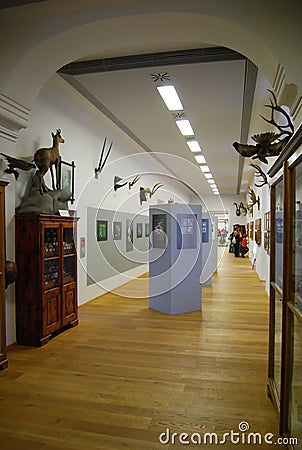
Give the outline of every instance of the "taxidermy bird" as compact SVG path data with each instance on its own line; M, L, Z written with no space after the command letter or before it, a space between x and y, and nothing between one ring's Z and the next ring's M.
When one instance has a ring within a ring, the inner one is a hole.
M27 162L27 161L15 158L3 153L0 153L0 173L4 172L9 174L13 174L16 180L17 180L19 176L19 172L15 168L20 169L24 171L27 171L31 169L35 169L36 167L33 163Z
M286 137L280 141L276 141L279 137L279 133L269 132L254 135L250 138L256 142L256 145L242 144L236 142L232 144L238 153L245 157L248 157L253 159L258 158L262 162L266 164L268 163L267 157L278 156L281 152L285 146L289 139L289 137Z
M263 105L271 109L271 120L264 118L266 117L261 116L266 122L271 124L279 130L279 133L267 132L250 136L256 143L256 145L242 144L237 142L233 142L233 146L239 154L240 154L244 157L248 157L253 159L257 158L262 162L266 164L268 163L267 157L278 156L282 151L294 132L294 127L290 117L286 110L278 105L276 97L272 90L267 90L272 94L273 100L270 100L270 105ZM275 111L283 115L286 121L285 125L280 125L275 121L274 116Z

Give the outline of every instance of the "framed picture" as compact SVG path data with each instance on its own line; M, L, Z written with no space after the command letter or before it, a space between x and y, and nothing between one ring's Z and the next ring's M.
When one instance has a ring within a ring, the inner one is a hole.
M62 189L70 191L72 195L70 200L72 205L75 201L74 196L74 173L75 165L73 160L71 163L69 163L61 160L60 163L59 173L60 175L60 189Z
M80 258L81 258L85 257L86 251L86 246L85 237L80 237Z
M121 240L122 238L122 222L113 222L113 239L116 240Z
M97 241L107 241L108 239L108 222L104 220L97 220L96 235L97 233Z
M149 229L149 223L145 223L145 237L149 237L150 234Z
M167 244L166 227L166 214L153 214L152 217L152 238L153 248L166 248Z
M137 223L136 226L136 234L137 238L142 238L143 232L143 227L142 223Z

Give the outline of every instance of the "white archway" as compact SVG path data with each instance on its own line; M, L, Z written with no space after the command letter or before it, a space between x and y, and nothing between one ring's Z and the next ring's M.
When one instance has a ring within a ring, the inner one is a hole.
M31 50L18 59L18 64L5 71L6 79L0 77L0 87L2 83L2 97L12 101L12 109L18 109L23 108L24 119L20 127L22 128L32 105L40 91L50 77L62 66L78 58L97 52L104 57L140 53L200 47L203 43L207 43L224 46L243 54L259 67L269 81L272 81L277 65L276 59L263 42L241 26L233 22L197 13L149 13L151 14L134 15L95 21L84 25L71 28L63 32L53 33L51 37L33 44Z

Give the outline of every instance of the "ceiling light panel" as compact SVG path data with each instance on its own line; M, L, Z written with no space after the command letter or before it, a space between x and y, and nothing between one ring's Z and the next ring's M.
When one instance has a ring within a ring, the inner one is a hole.
M157 86L157 89L167 107L170 111L182 110L184 109L182 105L181 101L174 86L172 85L167 85L165 86Z
M205 173L208 172L210 172L210 168L206 165L201 165L203 166L200 166L201 171Z
M187 144L192 152L201 152L201 148L198 142L199 141L193 140L189 140L191 141L187 141Z
M189 120L185 119L181 120L177 120L176 123L179 129L183 136L193 136L194 134L194 132L190 123Z
M210 179L214 178L213 177L211 173L204 173L205 178Z
M196 160L198 164L202 164L206 163L206 161L204 155L194 155L195 159Z

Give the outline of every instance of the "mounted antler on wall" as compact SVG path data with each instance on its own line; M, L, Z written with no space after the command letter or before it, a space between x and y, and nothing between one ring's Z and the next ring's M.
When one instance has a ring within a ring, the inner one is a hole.
M141 206L144 201L147 201L147 194L149 194L149 198L151 199L152 197L159 188L163 187L163 185L159 183L157 183L151 188L153 189L140 187L139 196L140 194L140 204Z
M125 186L127 183L127 181L122 183L120 182L124 179L117 176L115 176L114 179L114 191L116 191L120 188Z
M261 187L268 183L267 176L262 170L259 165L254 164L250 164L250 166L256 169L255 177L262 178L262 180L260 184L255 184L256 187Z
M106 143L107 137L105 137L101 153L99 163L97 168L95 168L95 178L98 179L98 175L103 169L106 163L110 153L113 143L112 141L111 143L108 150L103 162L103 157Z
M260 209L260 196L256 197L256 195L253 189L251 188L249 188L249 196L252 203L247 205L248 210L251 211L252 211L254 205L257 204L258 206L258 212Z
M262 162L266 164L268 163L267 157L278 156L284 148L287 143L294 132L294 127L290 117L286 110L277 104L277 100L275 95L272 90L267 90L272 94L273 100L270 100L270 105L263 105L266 107L271 108L271 120L267 119L261 116L265 121L273 125L278 129L279 133L269 132L254 135L250 137L256 142L256 145L241 144L237 142L232 143L235 150L244 157L253 158L253 159L257 158ZM274 120L274 111L281 113L286 118L286 125L280 125Z
M135 184L141 179L141 176L136 176L132 181L128 183L128 187L130 191L131 189L134 185Z
M127 181L122 183L120 182L124 179L117 176L115 176L114 179L114 189L115 191L122 187L123 187L128 184L129 190L130 190L133 185L138 182L141 177L140 176L136 176L132 181L128 182Z

